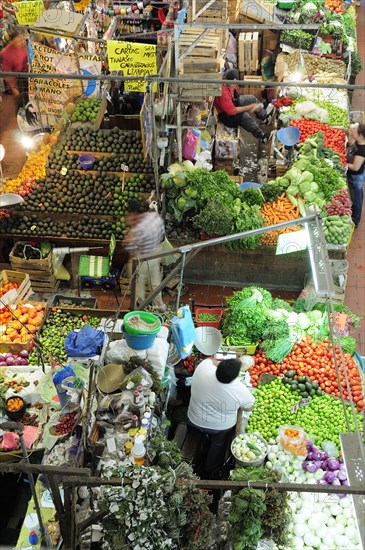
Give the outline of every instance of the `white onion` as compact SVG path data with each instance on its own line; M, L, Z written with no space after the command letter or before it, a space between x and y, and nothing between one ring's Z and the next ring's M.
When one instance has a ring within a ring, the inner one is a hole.
M338 504L332 504L330 507L330 511L333 516L338 516L342 511L341 506Z

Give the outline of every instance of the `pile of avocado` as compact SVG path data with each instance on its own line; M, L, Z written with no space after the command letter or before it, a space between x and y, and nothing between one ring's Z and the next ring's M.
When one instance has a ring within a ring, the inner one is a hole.
M63 137L63 141L67 150L94 152L94 151L120 154L135 155L139 155L143 152L143 148L141 132L137 131L126 131L115 127L110 130L94 130L88 127L79 127L77 128L69 128Z
M319 386L318 382L312 381L309 376L297 376L295 370L289 370L283 375L282 382L289 385L291 391L298 391L302 398L312 397L316 395L321 395L322 392Z

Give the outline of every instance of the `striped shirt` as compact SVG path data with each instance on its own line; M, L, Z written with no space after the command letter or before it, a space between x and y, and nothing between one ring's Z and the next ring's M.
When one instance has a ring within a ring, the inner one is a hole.
M126 249L135 254L133 255L140 256L156 252L159 245L163 239L164 235L164 224L161 218L157 212L146 212L141 219L130 231L126 245Z

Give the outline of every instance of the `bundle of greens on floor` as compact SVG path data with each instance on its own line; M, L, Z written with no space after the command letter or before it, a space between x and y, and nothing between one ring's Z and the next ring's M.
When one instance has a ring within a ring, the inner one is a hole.
M261 538L265 537L274 540L275 544L283 545L287 544L287 534L286 530L290 519L290 511L287 493L271 489L263 490L246 487L233 493L229 519L231 526L231 538L234 550L255 550ZM264 468L248 467L234 470L231 479L237 481L276 483L280 481L281 473Z
M104 548L112 550L165 550L170 549L191 550L204 550L214 543L215 535L215 518L208 507L212 499L206 492L196 488L192 481L194 475L190 466L182 462L175 470L156 467L129 468L123 472L125 478L130 480L131 484L120 486L107 486L103 488L102 499L99 503L99 508L108 513L102 521L104 537ZM104 473L109 477L121 477L121 471L117 468L110 468Z

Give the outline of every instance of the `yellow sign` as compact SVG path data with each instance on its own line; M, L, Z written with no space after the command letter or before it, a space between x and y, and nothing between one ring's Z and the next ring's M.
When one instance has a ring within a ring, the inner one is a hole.
M18 23L21 25L31 25L35 23L44 10L44 5L42 0L33 0L35 1L14 2L17 9L16 14L15 13Z
M107 41L107 48L109 68L110 71L119 71L125 76L139 76L143 77L157 74L156 45L111 41ZM125 90L133 92L145 92L147 83L143 81L125 81Z

